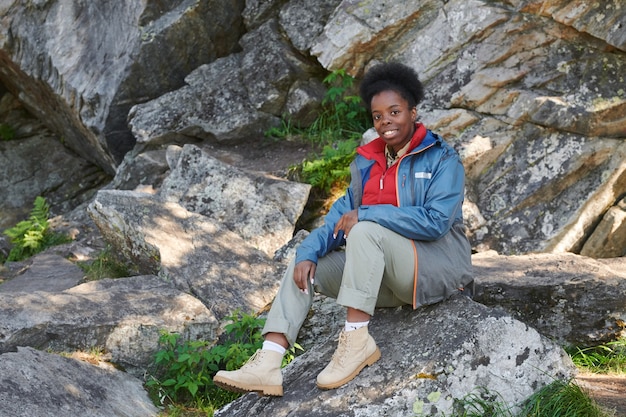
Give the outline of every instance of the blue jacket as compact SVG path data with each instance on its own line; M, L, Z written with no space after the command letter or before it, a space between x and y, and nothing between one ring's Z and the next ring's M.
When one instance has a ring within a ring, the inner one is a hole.
M324 220L324 225L316 229L301 243L296 252L296 262L307 260L317 263L318 259L345 244L342 233L333 238L335 224L343 214L358 207L358 221L372 221L415 241L435 241L448 233L454 225L462 225L462 207L464 195L464 167L456 151L436 134L428 130L426 135L420 144L400 159L396 176L398 207L388 204L365 206L361 205L364 184L369 178L370 170L375 162L358 154L351 166L351 183L344 196L338 199L332 206Z

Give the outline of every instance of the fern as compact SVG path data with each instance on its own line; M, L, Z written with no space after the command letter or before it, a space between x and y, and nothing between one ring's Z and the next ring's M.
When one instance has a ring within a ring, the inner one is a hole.
M350 174L349 165L356 153L357 141L353 139L338 142L335 146L328 145L324 147L321 158L310 161L305 161L302 165L302 174L308 183L327 191L335 184L347 180Z
M48 247L68 241L67 237L49 231L49 206L43 197L39 196L35 199L30 216L27 220L21 221L15 226L4 231L4 234L9 237L12 247L6 261L20 261L42 251Z

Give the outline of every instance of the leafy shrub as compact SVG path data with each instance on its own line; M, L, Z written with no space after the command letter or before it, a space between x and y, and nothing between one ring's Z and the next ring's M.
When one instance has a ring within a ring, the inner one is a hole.
M210 401L212 408L216 409L241 395L223 390L213 384L212 378L219 369L233 370L241 367L256 350L261 348L263 340L261 333L265 320L253 315L243 314L238 310L226 318L230 323L224 327L224 342L211 346L205 341L180 341L180 335L163 331L159 341L161 348L155 355L155 370L146 383L153 396L158 398L158 404L168 403L172 404L197 405ZM293 359L294 348L285 356L284 365Z
M35 200L29 219L20 222L15 226L3 232L9 237L12 247L5 261L19 261L25 259L38 253L49 247L70 241L68 237L63 235L51 232L49 228L48 215L49 217L49 206L43 197L38 196Z
M322 110L312 125L304 129L300 129L288 120L283 120L282 126L268 130L265 135L277 137L300 136L305 140L322 146L322 154L307 160L297 166L291 167L291 176L299 180L308 183L325 191L329 191L332 186L339 184L345 186L350 175L348 165L354 157L356 148L362 135L370 126L371 120L359 96L354 93L354 78L341 69L330 73L323 81L329 87L322 102Z
M354 139L350 139L338 142L334 145L328 145L324 146L321 156L317 159L304 161L297 170L293 171L295 177L300 173L301 178L306 182L315 187L318 187L325 191L329 191L333 186L340 182L346 182L350 175L349 165L356 155L356 149L358 142Z
M371 119L361 101L354 88L354 78L347 74L345 70L341 69L332 72L322 81L329 86L322 103L322 111L311 126L307 130L307 135L311 138L315 138L323 144L328 144L358 138L368 129L371 123Z

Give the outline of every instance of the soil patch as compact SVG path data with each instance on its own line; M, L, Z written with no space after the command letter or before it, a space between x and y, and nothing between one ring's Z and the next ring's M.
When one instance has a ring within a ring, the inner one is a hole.
M590 397L594 399L600 406L615 413L615 417L626 417L626 375L609 375L586 373L581 373L576 378L576 383L588 393Z

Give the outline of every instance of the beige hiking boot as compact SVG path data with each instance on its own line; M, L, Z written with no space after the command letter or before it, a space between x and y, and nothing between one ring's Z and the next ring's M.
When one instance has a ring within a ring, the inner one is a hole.
M340 335L338 346L330 362L322 372L317 376L317 386L322 389L332 389L337 388L355 378L365 366L370 366L382 356L373 338L369 335L367 326L359 329L347 332L343 330Z
M235 392L256 392L260 395L269 396L282 396L283 392L281 367L283 356L277 352L266 350L258 350L240 369L233 371L220 371L214 376L213 381L216 385L224 389Z

